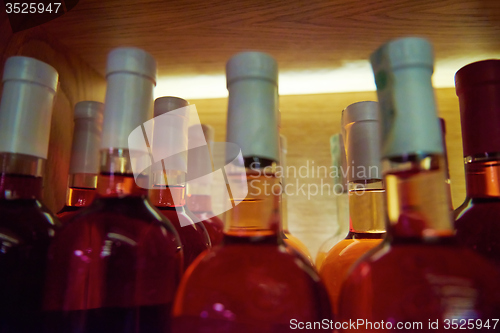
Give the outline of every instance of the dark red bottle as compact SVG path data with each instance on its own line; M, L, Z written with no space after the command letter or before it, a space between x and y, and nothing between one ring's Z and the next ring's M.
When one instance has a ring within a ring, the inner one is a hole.
M68 185L66 201L65 205L57 214L62 223L69 221L74 216L83 208L89 206L95 196L95 191L97 184L97 176L99 172L99 152L101 140L102 124L104 107L103 103L92 101L82 101L75 105L74 119L75 125L74 129L68 181Z
M43 323L42 306L48 247L60 225L58 219L41 202L44 165L48 151L51 118L53 102L58 82L58 74L54 68L38 60L25 57L11 57L6 61L3 77L3 91L0 109L0 333L19 333L38 332Z
M151 118L152 90L155 82L156 64L153 58L143 50L132 48L118 48L109 53L107 68L107 87L101 148L100 173L98 177L96 197L90 206L83 210L64 226L50 247L48 272L44 307L49 320L45 327L48 332L84 332L88 333L121 332L148 333L169 332L171 306L182 271L182 251L180 242L174 227L147 199L148 177L143 171L147 169L149 158L141 125Z
M455 210L457 237L460 243L474 250L494 262L500 267L500 121L500 59L481 61L467 65L457 72L455 78L457 95L459 99L462 129L462 136L465 164L466 190L466 198L463 204Z

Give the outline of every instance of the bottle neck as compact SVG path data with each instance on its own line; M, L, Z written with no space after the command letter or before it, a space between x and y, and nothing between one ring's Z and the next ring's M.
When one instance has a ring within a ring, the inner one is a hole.
M185 186L166 186L162 185L160 186L156 186L152 189L150 189L148 195L150 200L154 206L159 207L181 207L185 206L186 202L185 195Z
M233 207L226 212L226 217L225 234L229 236L257 237L268 236L277 236L280 229L279 202L280 184L280 179L275 174L276 164L269 160L262 160L266 163L258 163L257 167L248 165L246 169L246 178L239 174L228 174L227 176L232 189L239 182L245 181L248 188L248 194L244 197L239 197L231 195L231 203Z
M349 181L349 200L350 234L369 233L385 233L385 206L384 202L385 192L382 180L378 179L372 179L368 180Z
M25 199L41 199L43 183L43 175L45 160L41 158L29 155L13 153L0 153L0 199L6 200Z
M471 157L466 158L465 166L466 184L466 189L467 197L472 198L500 198L500 154L495 154L492 156L485 156L473 158Z
M395 242L407 240L434 241L442 237L448 237L453 235L451 213L448 206L449 199L445 184L444 160L442 155L438 154L430 155L412 155L404 157L397 157L383 160L388 171L384 175L387 197L388 236L391 241Z
M66 206L73 207L84 207L89 206L94 198L96 193L97 181L98 176L96 174L77 173L73 174L70 174L68 178L68 186L66 198Z
M101 160L100 173L97 180L96 196L107 198L121 198L131 196L139 196L146 197L149 185L149 178L147 174L141 174L135 177L132 169L130 156L128 149L103 149L101 152Z

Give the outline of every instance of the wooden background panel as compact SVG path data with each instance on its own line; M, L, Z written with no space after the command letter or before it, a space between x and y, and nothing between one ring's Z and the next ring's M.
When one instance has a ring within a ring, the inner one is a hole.
M314 256L322 242L334 232L336 220L336 206L333 191L328 194L328 187L322 184L333 184L329 174L317 173L319 166L329 167L331 163L329 140L330 136L340 131L340 121L341 111L348 105L358 101L369 100L376 100L376 92L358 92L353 93L283 96L279 97L282 123L282 133L288 138L288 151L287 164L302 172L295 177L292 173L288 178L288 183L292 184L288 198L288 219L291 232L302 240ZM438 108L447 125L448 134L446 139L447 143L453 194L453 201L455 208L463 202L465 190L461 142L460 121L457 98L453 89L436 89ZM208 99L204 100L191 100L190 103L195 104L200 115L201 121L214 126L216 141L225 141L227 99ZM324 190L321 194L322 185Z
M151 0L147 1L125 0L82 0L70 12L42 26L49 32L103 74L105 69L106 54L110 49L120 46L134 46L141 47L152 53L158 61L160 75L194 75L214 73L223 73L226 60L236 52L255 49L270 52L278 61L282 70L321 69L334 69L352 60L366 60L371 52L388 39L410 35L425 36L433 42L439 60L466 56L482 58L486 54L500 54L500 0L401 0L395 1L377 0L373 1L359 0L279 0L275 1L253 0L234 1L220 0L207 1L195 0Z
M13 34L8 32L10 28L4 15L0 15L0 26L2 33L0 39L0 73L3 73L3 65L8 57L18 55L34 57L53 66L59 72L59 84L52 116L48 156L44 182L43 201L52 211L57 212L64 205L66 193L68 170L73 131L73 108L76 103L82 100L91 100L104 101L105 85L105 79L77 56L40 28L34 28ZM40 126L49 126L49 124L40 124Z

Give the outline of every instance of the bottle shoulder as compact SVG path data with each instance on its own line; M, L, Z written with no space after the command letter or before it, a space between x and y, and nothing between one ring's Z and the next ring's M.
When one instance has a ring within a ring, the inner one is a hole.
M10 230L13 232L25 234L26 237L33 237L37 238L45 235L51 238L61 225L59 220L41 201L34 199L19 199L17 200L0 200L0 228L5 231Z

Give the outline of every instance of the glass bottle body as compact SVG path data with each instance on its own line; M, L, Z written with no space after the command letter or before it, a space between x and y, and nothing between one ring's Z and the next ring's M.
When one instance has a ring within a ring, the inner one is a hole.
M211 196L207 194L194 194L187 197L188 206L192 213L200 220L202 220L202 222L209 235L212 246L216 246L222 242L223 238L224 223L219 217L214 215L212 211L211 200Z
M122 171L112 173L100 172L96 199L61 230L60 234L52 243L49 254L49 266L44 307L49 319L45 327L48 332L168 332L170 327L170 311L175 292L182 273L182 250L176 231L167 219L161 215L146 198L147 191L136 184L133 174L122 172L131 168L127 151L115 150L104 158L105 163L111 164L103 169Z
M395 169L385 174L387 197L388 237L382 244L356 264L342 287L339 309L340 320L364 318L368 321L383 321L396 327L397 323L414 322L421 322L424 330L431 330L428 326L430 321L440 320L438 331L446 331L445 326L446 320L488 319L498 315L500 303L500 290L495 282L500 276L493 266L467 249L457 246L450 221L447 193L444 183L443 162L441 156L434 155L418 156L413 155L394 162ZM374 328L365 327L365 332L376 332Z
M497 238L500 233L500 164L498 157L489 158L475 159L469 159L465 166L466 170L466 174L467 196L465 201L460 207L455 210L455 221L456 235L459 242L463 245L472 249L487 258L493 261L496 265L500 267L500 240Z
M290 322L292 318L302 321L320 321L331 317L328 298L325 290L313 269L289 253L279 237L278 195L264 195L265 181L269 185L278 184L276 178L248 174L248 183L254 181L246 198L233 198L234 207L227 212L227 224L222 244L204 255L199 257L186 273L179 288L173 311L174 332L282 332L290 330Z
M152 203L165 215L175 228L178 234L182 245L184 260L184 270L203 252L211 247L209 236L202 223L194 223L188 214L185 208L185 201L184 197L185 191L185 186L155 186L149 193L149 197Z
M350 209L350 230L346 238L335 245L332 248L327 254L319 271L321 277L326 285L330 298L334 315L338 313L338 300L342 284L347 276L350 269L357 260L363 255L381 243L385 233L385 220L384 197L385 193L381 180L371 180L367 182L363 181L350 183L349 199Z
M0 259L0 321L0 332L38 332L43 322L42 306L47 254L50 243L60 225L58 219L39 201L42 190L42 180L43 160L32 156L19 154L1 153L0 157L2 168L0 176Z

